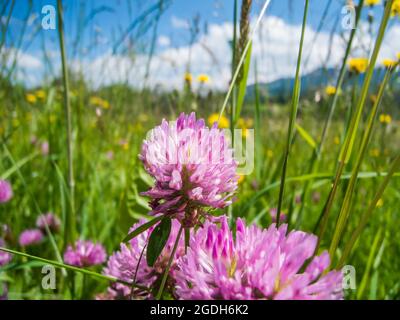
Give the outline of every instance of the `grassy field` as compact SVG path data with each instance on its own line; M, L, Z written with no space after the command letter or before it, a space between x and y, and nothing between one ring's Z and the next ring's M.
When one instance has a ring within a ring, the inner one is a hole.
M288 228L319 235L318 253L328 249L331 259L331 269L339 269L344 265L354 266L356 273L356 288L343 291L346 299L400 299L400 241L398 204L400 200L400 129L398 60L388 67L382 66L377 57L388 21L396 18L391 16L391 0L379 21L381 28L376 35L367 68L362 70L348 68L352 57L350 48L338 70L339 77L333 88L322 87L300 95L302 50L300 45L297 72L290 101L277 103L272 97L260 99L257 83L254 89L254 98L242 100L242 91L246 86L252 32L246 29L247 17L240 1L237 1L238 25L233 53L232 91L210 91L205 95L193 89L192 84L200 80L181 73L183 90L164 92L148 89L139 90L124 84L107 85L95 90L86 84L83 75L68 71L68 54L63 61L64 71L53 81L30 88L14 81L12 75L3 74L0 78L0 178L12 184L12 199L0 204L1 246L14 251L11 261L0 266L0 295L10 299L93 299L106 290L109 280L101 276L105 264L84 268L87 272L72 271L62 260L66 247L79 238L101 243L109 256L117 250L132 225L142 218L150 219L148 198L139 194L154 185L154 180L146 171L138 156L147 133L164 119L175 120L181 112L189 113L193 111L208 124L211 115L218 121L219 112L224 113L219 120L220 127L254 129L254 171L240 177L234 203L226 208L213 210L213 214L241 217L249 224L254 223L264 228L277 221L270 212L282 212L279 223L288 223ZM60 230L45 230L43 240L36 245L20 246L19 237L24 230L35 228L38 217L49 211L60 219ZM47 290L41 285L43 263L65 268L57 268L56 290ZM376 86L368 82L375 77L374 68L384 75ZM59 40L62 52L64 35L61 28Z

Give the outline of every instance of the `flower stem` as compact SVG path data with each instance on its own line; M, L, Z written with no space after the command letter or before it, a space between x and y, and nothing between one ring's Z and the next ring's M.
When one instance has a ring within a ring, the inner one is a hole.
M172 252L168 262L168 264L163 275L162 281L156 297L156 300L160 300L161 297L164 289L169 272L175 255L178 245L183 229L183 227L181 226L178 233Z

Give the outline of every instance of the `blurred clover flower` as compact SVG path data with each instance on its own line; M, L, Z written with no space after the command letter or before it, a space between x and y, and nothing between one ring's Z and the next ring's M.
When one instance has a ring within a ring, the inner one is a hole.
M61 223L58 217L52 213L49 212L41 215L37 218L36 225L36 226L44 232L46 232L46 223L50 230L54 232L59 232Z
M331 85L328 85L325 89L325 93L329 96L335 95L336 91L336 87Z
M43 233L38 229L27 229L20 234L19 238L19 242L20 246L24 247L32 245L39 244L43 239Z
M205 84L210 82L210 79L208 75L204 74L200 74L199 76L198 74L197 80L201 83Z
M4 266L9 263L12 259L12 255L10 253L6 252L0 250L0 267L3 266ZM5 247L5 243L4 239L0 238L0 247Z
M69 245L66 250L64 254L64 260L67 264L79 267L87 267L101 264L105 262L107 257L106 251L102 245L98 243L94 243L88 240L89 241L78 240L74 246Z
M216 123L217 123L219 128L229 128L230 124L229 120L224 116L222 115L218 124L219 115L218 113L214 113L210 115L207 120L210 127L211 127Z
M152 215L162 214L179 219L183 226L188 228L196 225L201 216L209 216L203 208L223 208L232 203L231 198L237 187L238 176L236 174L237 163L233 158L233 151L222 130L218 129L216 124L211 128L207 128L203 119L196 119L195 113L188 115L182 113L176 121L162 121L161 125L153 129L143 143L139 157L148 173L155 178L155 186L142 194L148 196L152 199L150 203Z
M49 145L48 141L45 141L41 143L40 147L41 153L43 156L47 156L49 153Z
M11 185L8 181L0 179L0 203L5 203L7 202L12 198L13 194Z
M271 208L269 211L269 213L271 217L273 223L275 223L277 218L277 208ZM281 222L285 222L287 218L285 213L283 212L281 212L280 215L280 220Z
M121 243L120 250L114 253L109 259L106 266L103 271L103 274L115 277L130 283L134 282L135 284L152 288L163 273L167 265L168 261L173 249L174 243L178 233L179 227L179 221L173 220L170 234L166 244L163 250L152 267L148 266L146 260L147 242L150 235L154 229L154 226L148 229L136 237L130 240L128 244ZM117 299L126 299L132 296L136 297L149 298L149 293L136 288L119 283L113 283L108 289L107 294L108 298ZM179 244L175 257L181 256L184 252L184 242L181 238ZM130 230L131 232L146 222L146 220L142 219L132 226ZM170 268L170 277L175 269L175 261Z
M222 299L226 300L239 299L285 299L343 299L342 280L342 273L338 271L331 271L326 273L330 264L329 254L325 251L319 256L313 257L317 242L317 236L299 231L292 231L287 235L287 225L283 225L278 228L273 224L267 229L260 229L257 225L246 226L241 219L237 219L235 239L229 229L226 217L222 220L221 228L207 220L202 228L200 228L192 238L186 255L179 258L174 276L176 281L176 295L181 299ZM304 264L310 259L309 264Z
M358 74L365 73L368 67L368 62L369 64L368 58L351 58L350 60L349 58L348 64L350 72L352 72Z

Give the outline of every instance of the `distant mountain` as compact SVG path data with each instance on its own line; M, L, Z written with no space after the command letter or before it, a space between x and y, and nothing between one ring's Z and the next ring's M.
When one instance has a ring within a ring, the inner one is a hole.
M339 70L332 68L326 69L320 68L301 77L301 89L302 95L313 94L316 90L321 89L328 85L336 85L336 80L339 74ZM278 101L287 101L291 96L294 84L294 78L283 78L267 83L263 83L259 84L259 91L261 99L264 100L268 97ZM374 75L372 81L372 87L376 87L382 80L384 76L385 70L381 68L379 68L374 71ZM248 86L247 89L246 99L250 101L254 100L255 93L254 92L254 84ZM354 77L349 79L349 75L347 73L344 85L345 88L352 85L357 78ZM364 77L357 77L360 85L363 83ZM395 86L399 86L398 82Z

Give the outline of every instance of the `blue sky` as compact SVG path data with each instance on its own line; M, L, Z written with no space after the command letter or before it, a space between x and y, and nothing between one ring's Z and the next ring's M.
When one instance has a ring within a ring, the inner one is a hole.
M92 80L103 79L107 82L120 81L125 69L141 69L134 76L143 76L152 37L153 25L145 32L137 28L132 30L120 45L115 45L133 21L144 12L156 4L159 0L95 0L84 1L72 0L64 0L65 14L65 32L68 57L74 67L85 73ZM164 0L170 3L160 18L154 52L155 57L150 69L152 76L156 78L151 80L153 85L171 84L171 77L179 77L190 65L190 71L196 73L209 73L217 79L212 83L223 89L229 76L229 43L232 33L233 0ZM254 45L253 55L262 62L261 80L268 81L293 74L303 12L304 0L272 0L260 30L260 37ZM310 0L309 15L306 36L305 55L311 54L310 65L305 71L311 71L323 65L335 66L341 58L344 45L343 36L347 37L349 32L340 28L341 10L346 0ZM21 71L25 80L37 81L50 71L44 61L44 48L55 71L59 68L58 30L44 30L40 28L41 8L48 4L56 6L56 0L34 0L30 13L30 23L26 29L22 43L19 61L22 66L28 67L33 63L35 72ZM16 0L6 42L7 48L15 48L23 28L23 22L29 11L28 0ZM199 16L199 34L192 45L189 45L190 33L187 26L195 16ZM260 11L264 1L254 0L251 15L254 21ZM317 39L315 35L325 8L329 3L329 11ZM384 54L393 56L400 48L393 43L384 48ZM130 43L134 45L135 63L128 59L126 53ZM368 36L363 33L359 47L368 47ZM84 32L78 33L78 22L86 21ZM372 10L378 20L382 12L382 6ZM172 86L179 86L181 79ZM390 24L398 27L397 21ZM97 69L102 69L104 74L100 74ZM394 27L393 36L398 34ZM79 36L79 44L74 46ZM116 48L114 56L110 53Z

